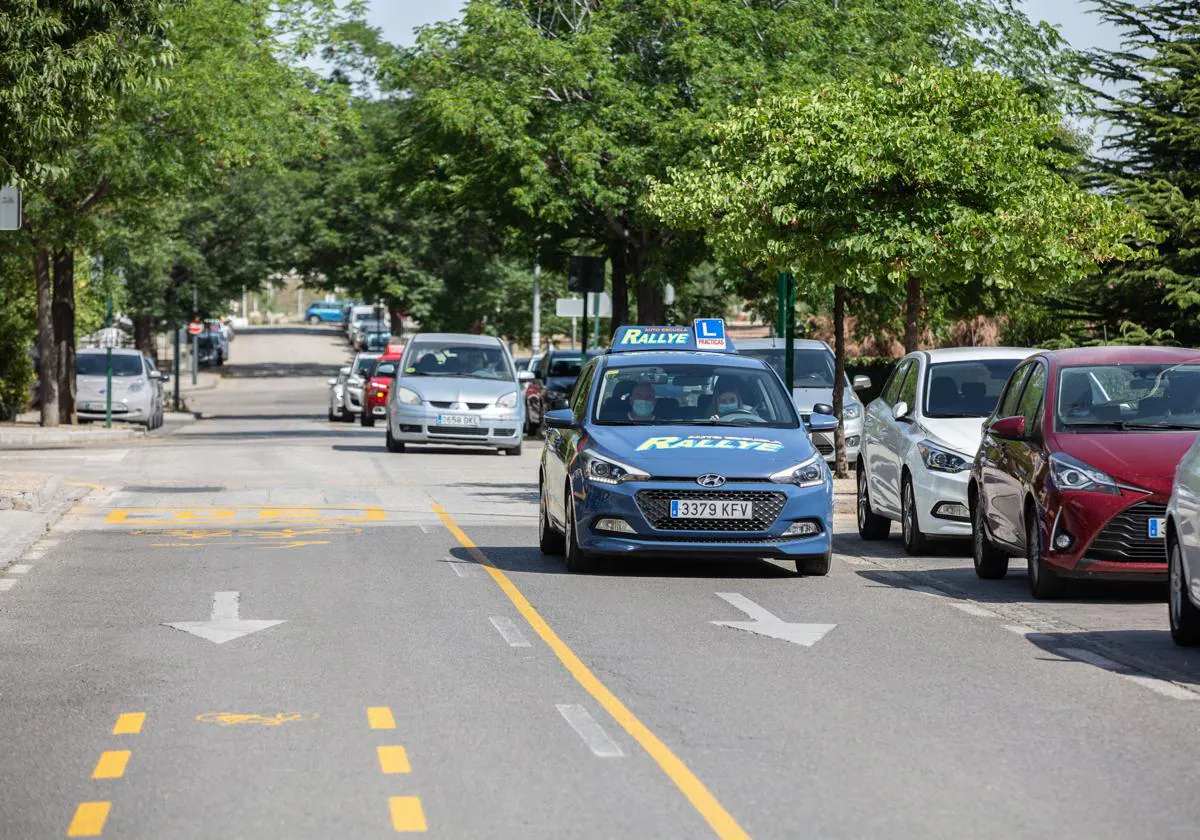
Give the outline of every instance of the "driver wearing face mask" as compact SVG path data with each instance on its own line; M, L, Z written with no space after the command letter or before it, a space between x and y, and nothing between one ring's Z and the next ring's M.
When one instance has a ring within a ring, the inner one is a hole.
M634 421L649 421L654 419L657 399L654 386L650 383L638 383L630 393L629 402L630 409L628 417Z

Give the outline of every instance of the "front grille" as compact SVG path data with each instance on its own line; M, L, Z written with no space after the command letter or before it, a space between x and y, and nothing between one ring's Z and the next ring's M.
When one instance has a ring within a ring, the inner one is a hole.
M464 427L442 426L433 425L429 427L429 434L448 436L461 437L486 437L489 429L476 427Z
M652 539L680 543L707 544L744 544L748 545L761 544L780 544L807 539L807 537L787 536L754 536L750 537L734 536L726 536L716 537L685 535L676 535L648 537L638 534L637 539Z
M439 408L447 409L452 407L451 406L455 404L451 402L438 401L434 401L430 400L430 405Z
M403 433L420 433L422 429L421 425L401 424L400 427L400 431Z
M823 456L829 456L834 454L835 449L833 444L823 437L817 436L812 439L815 449Z
M1120 562L1166 563L1165 540L1149 538L1148 531L1150 518L1166 518L1166 508L1163 504L1152 502L1142 502L1131 507L1113 517L1090 545L1085 555L1086 559Z
M488 407L491 403L483 402L469 402L465 404L467 405L468 409L473 410L482 410Z
M722 531L745 532L766 531L775 523L787 500L783 492L753 491L725 491L643 490L637 493L635 498L643 514L654 528L661 530L680 531ZM754 518L746 520L732 519L703 520L699 519L674 519L670 517L670 502L675 499L682 500L726 501L749 501L753 503Z
M457 403L445 401L434 401L430 400L429 404L435 407L445 409L452 409ZM468 409L473 410L482 410L488 407L491 403L483 402L469 402L465 404Z
M496 436L503 437L513 436L516 432L516 428L495 428L493 431Z

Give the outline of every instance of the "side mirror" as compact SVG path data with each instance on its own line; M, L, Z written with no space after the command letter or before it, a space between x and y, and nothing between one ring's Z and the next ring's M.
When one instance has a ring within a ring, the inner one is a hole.
M812 413L814 415L819 415L834 416L834 410L830 404L818 403L813 406Z
M910 407L906 402L901 401L895 404L892 409L892 414L895 420L899 421L908 419Z
M569 403L569 401L565 399L558 399L550 402L548 408L550 412L567 410Z
M531 371L523 370L518 373L517 380L521 383L525 384L534 380L534 375Z
M575 420L573 412L568 409L555 409L547 412L544 416L545 423L548 428L561 429L569 429L575 427Z
M170 382L171 378L170 374L159 372L157 375L158 380L163 383Z
M1011 416L995 420L988 428L991 434L999 438L1013 440L1020 440L1027 437L1026 421L1024 416Z
M808 426L811 431L820 432L828 432L836 430L839 424L837 418L831 415L822 413L814 413L809 418Z
M337 379L335 378L329 378L326 383L330 386L337 384Z
M857 375L853 377L852 386L854 391L863 391L871 388L872 384L870 377L865 375Z

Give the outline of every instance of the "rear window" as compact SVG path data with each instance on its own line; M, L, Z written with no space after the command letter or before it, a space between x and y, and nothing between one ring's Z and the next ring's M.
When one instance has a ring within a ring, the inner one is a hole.
M955 418L986 417L991 414L1012 372L1022 360L1018 359L1005 359L936 363L930 366L927 373L926 398L924 415L933 418Z
M577 377L581 371L585 362L582 356L576 357L556 357L551 360L550 367L548 375L552 377Z

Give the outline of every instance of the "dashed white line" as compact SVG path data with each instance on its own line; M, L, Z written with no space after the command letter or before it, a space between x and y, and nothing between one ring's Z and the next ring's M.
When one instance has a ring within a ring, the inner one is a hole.
M1030 628L1019 625L1004 625L1004 629L1015 634L1026 637L1037 634L1036 632Z
M44 550L32 550L23 555L23 559L34 561L42 559L44 556Z
M7 591L12 589L18 580L9 578L10 579L0 579L0 591Z
M473 564L462 561L452 558L446 558L445 562L452 568L458 577L467 579L475 577L472 568Z
M31 570L32 566L27 564L15 564L10 566L7 571L12 574L26 574Z
M1200 700L1200 695L1169 681L1142 675L1125 673L1127 667L1087 649L1071 648L1061 648L1055 652L1065 657L1083 662L1113 673L1123 678L1163 696L1178 700Z
M904 587L910 591L930 596L942 598L947 597L946 593L931 587L920 585Z
M969 615L984 618L995 618L998 614L970 602L955 601L950 603L951 606Z
M521 631L513 619L508 617L490 617L489 620L495 628L509 645L511 647L530 647L531 644Z
M614 741L610 737L583 706L576 704L556 704L556 708L562 716L581 738L596 756L606 758L624 757L624 753L620 746Z

